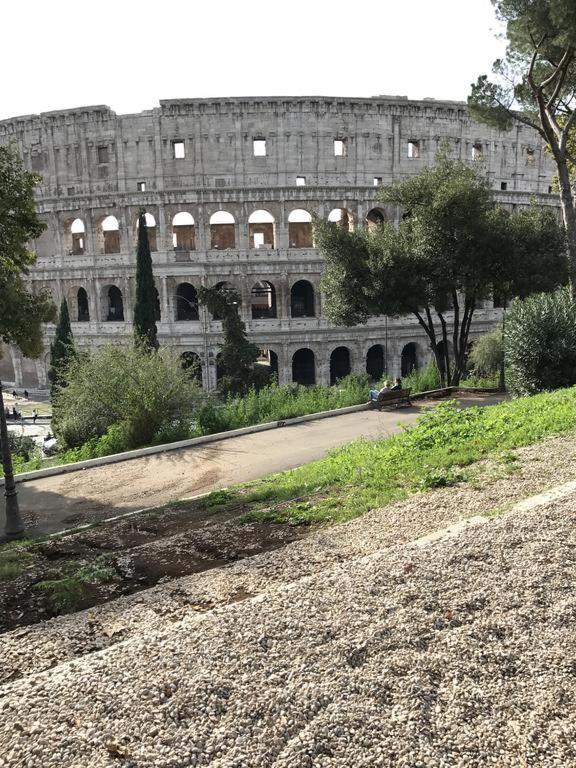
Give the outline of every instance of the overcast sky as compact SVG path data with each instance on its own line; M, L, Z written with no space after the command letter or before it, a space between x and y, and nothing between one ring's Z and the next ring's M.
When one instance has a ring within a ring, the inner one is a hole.
M491 63L504 51L504 43L494 37L500 30L490 0L259 0L164 0L152 3L112 0L84 3L74 0L4 0L2 7L1 81L0 118L86 105L106 104L120 114L158 107L159 99L265 95L335 95L364 97L382 94L464 100L476 75L490 72Z

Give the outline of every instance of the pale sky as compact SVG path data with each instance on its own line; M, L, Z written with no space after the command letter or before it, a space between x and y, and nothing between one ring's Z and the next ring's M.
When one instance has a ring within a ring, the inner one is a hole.
M150 3L127 0L99 0L93 4L77 0L4 0L2 7L0 118L103 103L122 114L156 108L160 99L241 96L269 96L330 95L365 97L383 94L465 100L476 76L489 72L494 59L502 55L505 43L494 36L500 30L490 0L280 0L160 0Z

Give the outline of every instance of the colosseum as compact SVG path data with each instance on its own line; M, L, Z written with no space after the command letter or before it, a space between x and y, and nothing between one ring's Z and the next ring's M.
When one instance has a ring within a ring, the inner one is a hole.
M501 203L511 208L527 205L532 197L544 205L558 205L550 187L554 169L536 132L522 125L504 133L472 121L464 103L390 96L369 98L293 97L190 99L160 101L159 107L136 114L119 115L102 105L18 117L0 122L0 143L15 142L27 168L42 174L37 194L38 209L48 228L31 246L38 258L29 278L33 286L49 288L56 302L67 297L77 345L92 346L130 336L135 289L135 258L138 210L146 209L157 290L157 314L160 344L176 347L186 363L200 361L204 387L214 389L222 324L196 302L199 285L232 284L241 294L240 311L251 339L262 349L262 362L276 370L279 382L328 383L351 371L396 376L426 362L430 355L426 340L413 318L374 318L366 325L348 328L332 326L324 316L321 284L323 261L312 240L311 211L352 227L399 219L400 210L377 202L378 187L411 175L432 162L440 145L447 142L455 156L482 162ZM1 380L29 388L46 387L48 352L38 361L26 360L13 348L0 362ZM478 311L472 335L483 332L498 319L501 309L486 301ZM45 328L46 351L55 326Z

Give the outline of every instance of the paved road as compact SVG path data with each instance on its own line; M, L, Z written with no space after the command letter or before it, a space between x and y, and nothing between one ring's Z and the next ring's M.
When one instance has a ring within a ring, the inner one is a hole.
M28 528L40 532L52 532L129 511L162 504L263 476L270 473L292 468L324 456L330 449L359 437L378 439L399 431L403 425L414 422L421 410L432 404L424 402L416 407L393 411L364 411L237 437L208 445L189 448L22 483L18 487L21 510ZM492 404L501 398L464 399L461 405Z

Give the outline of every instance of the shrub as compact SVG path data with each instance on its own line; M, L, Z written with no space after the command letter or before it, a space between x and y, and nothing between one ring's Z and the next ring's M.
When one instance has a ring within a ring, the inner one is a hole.
M198 385L183 372L178 355L169 349L151 352L143 348L107 345L89 355L85 354L71 361L67 373L68 386L58 391L54 403L54 426L63 447L75 448L107 435L107 440L113 443L114 452L150 444L161 430L177 423L190 422L202 395ZM111 452L100 442L100 449Z
M526 395L576 384L576 303L567 287L554 293L534 295L522 300L515 300L507 316L505 335L505 354L508 388L515 395Z
M441 386L440 377L436 363L433 361L421 369L415 370L410 374L402 379L403 388L411 389L412 393L424 392L439 388Z
M474 372L475 376L485 377L489 377L499 372L501 366L503 353L502 336L502 329L499 327L488 333L483 335L476 340L469 357L469 363Z
M30 456L37 450L36 442L31 437L23 435L17 435L9 431L8 436L8 443L13 458L17 456L24 460L26 462L30 460Z

